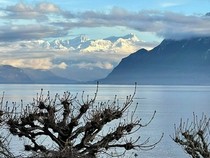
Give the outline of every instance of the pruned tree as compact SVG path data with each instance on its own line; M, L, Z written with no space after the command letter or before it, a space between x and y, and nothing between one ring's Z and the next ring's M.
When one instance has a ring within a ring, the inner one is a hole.
M128 110L132 104L136 91L136 87L133 95L128 96L121 106L116 96L112 102L111 101L96 103L96 99L98 92L98 86L97 84L96 92L91 100L89 95L85 97L83 92L80 100L77 99L79 95L73 95L69 92L65 92L62 97L57 94L54 98L51 98L49 93L45 98L43 94L43 89L31 105L27 105L24 109L23 105L19 106L19 110L15 106L9 114L7 124L11 133L20 137L24 137L30 139L30 143L25 145L25 151L33 151L46 157L84 157L93 158L102 153L108 154L111 156L119 156L119 154L124 154L126 150L141 149L152 149L160 141L162 137L155 143L149 144L149 138L144 141L140 140L140 136L135 139L128 138L128 136L146 126L154 119L155 111L149 122L144 125L141 123L141 119L135 118L134 114L138 105L136 105L133 111L128 114ZM42 143L43 137L47 137L55 146L48 147ZM124 150L116 155L113 155L110 151L114 148L119 148Z
M2 158L6 158L10 157L10 158L14 157L14 156L10 150L9 147L9 135L5 134L4 136L3 133L4 133L3 130L6 129L5 123L6 119L5 111L7 111L2 107L6 107L2 104L4 104L4 92L3 95L0 101L0 133L1 131L0 136L0 157Z
M210 118L203 114L201 118L199 119L197 115L193 114L193 119L190 123L188 118L187 122L186 120L185 122L181 119L179 126L176 126L175 124L175 133L173 137L171 138L173 139L175 143L179 144L186 152L188 154L193 158L210 158L209 139L210 133L209 129L210 125L209 124Z

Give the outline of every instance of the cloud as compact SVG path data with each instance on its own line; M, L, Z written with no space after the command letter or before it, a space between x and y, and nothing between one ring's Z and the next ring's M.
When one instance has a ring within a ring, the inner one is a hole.
M142 32L147 32L155 34L162 38L172 38L177 39L198 36L205 36L210 35L210 23L209 16L185 15L180 13L168 12L157 11L151 10L143 10L136 12L117 7L113 7L110 11L106 12L92 11L86 11L74 13L70 11L64 11L58 6L52 3L45 3L47 2L38 3L34 5L29 5L21 2L14 5L10 5L5 8L0 10L2 14L0 14L1 19L3 22L0 26L0 32L1 40L11 41L16 40L23 40L43 38L65 37L69 33L75 28L84 28L107 27L111 27L120 26L125 27L136 30ZM179 5L176 3L163 3L164 7L175 5ZM26 20L23 22L19 21L22 19Z
M68 66L65 62L61 62L61 63L54 66L54 68L66 69Z
M54 4L50 3L42 2L44 3L40 3L35 6L35 10L36 10L40 12L47 13L59 13L61 10L59 7Z
M210 35L210 22L209 17L205 16L187 15L182 14L178 13L170 12L155 11L147 10L137 12L133 12L120 8L114 7L110 12L106 13L102 12L90 11L74 14L74 20L70 18L70 20L63 22L56 22L51 24L58 26L62 26L68 29L72 29L76 27L99 27L103 26L108 27L123 26L129 28L134 29L141 32L147 32L154 33L158 36L165 38L172 38L177 39L189 37L200 36L204 36Z
M34 42L36 41L28 41L26 42L17 42L1 43L0 46L0 57L1 61L0 64L3 65L11 65L17 67L23 68L42 69L47 70L56 68L64 70L69 66L60 58L66 54L64 53L59 51L59 52L52 49L47 49L36 47L33 45L34 43L38 43L40 41ZM31 46L30 43L32 43L33 44Z
M55 4L43 2L44 3L37 3L37 4L33 6L34 5L28 5L22 2L20 2L15 5L11 5L6 7L6 8L2 10L4 10L6 14L7 15L2 17L4 18L15 19L35 19L39 21L42 20L48 20L48 16L47 15L52 13L57 14L59 14L60 11L61 13L61 9L57 6Z
M66 69L68 65L64 62L62 62L59 64L54 64L50 58L33 58L25 59L27 58L23 59L25 58L21 59L20 58L12 59L8 59L10 58L1 60L1 65L10 65L15 67L24 68L40 69L45 70L54 69L52 68Z
M83 69L90 69L91 70L95 68L106 69L108 70L113 69L113 65L111 63L105 62L95 62L91 63L81 62L82 63L72 64L73 67L77 67Z
M53 67L53 65L51 61L49 60L51 59L47 59L43 58L41 59L6 59L1 61L1 64L4 65L10 65L21 68L26 68L41 69L51 69L49 68Z
M0 26L0 42L15 41L38 39L47 38L59 37L67 35L67 32L59 28L52 26L48 26L36 24L32 25L12 25L6 26L8 25Z
M172 13L171 13L166 16L168 17L164 19L166 20L162 22L162 29L156 32L156 34L162 37L172 39L179 39L195 37L206 36L210 36L210 17L204 16L200 17L194 16L189 16L179 15Z
M42 14L39 12L35 10L30 6L23 3L19 3L13 6L8 6L5 10L6 15L1 18L10 19L40 19L45 20L43 19L47 20L48 19L46 15Z
M27 4L22 2L20 2L14 5L10 5L4 8L0 8L0 16L1 20L0 27L0 37L1 37L0 41L15 41L28 40L37 39L48 38L63 37L67 35L69 30L64 30L62 26L56 26L50 25L51 21L57 21L57 19L62 19L62 17L64 17L68 15L70 17L71 13L62 10L56 5L52 3L43 2L41 3L37 3L34 5Z

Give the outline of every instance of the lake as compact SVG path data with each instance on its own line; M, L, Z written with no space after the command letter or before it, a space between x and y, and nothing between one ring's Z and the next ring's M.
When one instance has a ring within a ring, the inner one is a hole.
M178 124L181 118L185 119L193 117L193 112L200 116L201 116L203 112L209 116L210 108L210 86L164 86L142 85L138 85L133 105L130 107L129 111L131 111L135 108L136 102L138 102L138 106L135 116L142 119L142 123L149 121L155 109L157 112L152 122L146 127L139 130L135 135L138 135L142 136L142 142L144 138L151 137L151 143L154 142L160 138L162 133L164 133L164 136L162 140L153 150L145 151L133 151L138 154L138 157L147 158L179 158L177 157L187 158L189 157L182 149L181 147L174 143L170 137L174 132L174 123ZM84 90L86 95L93 96L96 89L96 85L75 85L67 84L63 85L61 84L55 85L39 84L41 85L27 84L20 85L12 84L2 84L0 87L0 94L5 92L5 96L4 100L11 102L13 101L20 105L21 98L25 104L30 103L37 93L40 93L42 87L44 90L44 94L46 94L49 90L52 97L57 93L61 95L66 91L68 91L75 95L78 93L80 96ZM124 102L127 95L133 94L134 90L134 85L99 85L99 89L98 96L96 102L111 100L113 100L116 94L120 104ZM19 138L13 138L11 142L11 149L17 153L21 152L22 148L20 147Z

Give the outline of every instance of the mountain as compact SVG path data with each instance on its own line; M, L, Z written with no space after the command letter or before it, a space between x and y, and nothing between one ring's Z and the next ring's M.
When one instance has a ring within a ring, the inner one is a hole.
M183 85L210 85L210 37L204 37L200 38L195 38L179 40L163 40L158 46L153 49L149 51L142 49L132 54L127 57L122 59L118 66L116 66L110 74L106 78L101 80L101 83L122 84L134 84L134 82L138 82L138 84L145 84L174 85L178 84Z
M0 67L0 83L2 84L13 83L20 84L24 84L28 83L29 84L33 83L42 84L50 84L57 83L55 84L64 83L76 83L76 81L67 79L60 77L57 76L51 72L47 70L43 70L25 69L18 68L11 66L7 65L3 65L1 66Z
M49 42L48 40L49 44L49 48L60 49L72 49L70 50L80 49L81 46L89 42L91 40L89 39L88 38L88 37L84 35L79 35L81 36L76 37L73 39L62 40L58 39L51 41ZM45 42L47 42L46 40Z
M33 82L27 74L25 74L23 70L18 68L13 67L8 65L2 65L4 66L0 66L0 83L31 83Z
M115 50L120 48L123 46L129 47L133 47L137 45L140 41L136 35L131 33L130 34L120 37L116 37L114 36L103 39L99 39L95 40L89 39L86 35L82 35L75 38L74 39L62 40L57 39L53 41L49 42L50 44L49 48L60 49L64 49L79 50L83 52L89 52L102 51ZM46 41L45 42L46 44Z
M28 74L26 75L30 77L33 82L33 83L44 84L62 84L73 83L77 83L77 81L64 78L56 75L50 71L48 70L44 70L28 69L23 69L25 74Z
M130 34L120 37L118 37L114 36L103 39L94 40L90 40L89 43L84 43L81 47L81 52L89 53L94 52L114 52L129 53L136 50L138 49L136 48L140 48L140 42L143 42L134 34L130 33Z
M20 41L15 47L19 48L38 49L36 48L43 49L49 49L64 50L68 50L88 53L101 51L103 52L108 51L117 52L121 52L125 51L125 53L131 52L140 48L140 42L143 42L134 34L130 33L130 34L120 37L116 37L114 36L103 39L95 39L97 40L90 39L85 35L81 35L72 39L56 39L52 41L43 40L25 41Z

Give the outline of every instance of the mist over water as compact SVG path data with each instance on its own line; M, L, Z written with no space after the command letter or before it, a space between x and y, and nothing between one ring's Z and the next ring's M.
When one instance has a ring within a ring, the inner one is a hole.
M135 132L134 137L141 136L140 141L143 141L150 136L150 143L153 143L160 138L162 133L164 133L164 137L160 143L153 150L145 151L134 151L140 157L147 158L178 158L176 157L188 158L188 155L184 153L180 146L174 143L170 137L174 132L174 123L179 124L180 119L187 120L185 119L193 117L193 112L199 116L203 113L207 115L210 111L210 86L168 86L138 85L133 105L129 109L129 111L133 111L137 102L138 102L138 107L134 117L142 118L142 123L147 123L152 116L154 111L157 111L155 117L149 126L141 129L136 133ZM0 86L0 93L5 92L4 100L10 103L17 102L17 105L20 104L22 98L25 105L32 102L34 97L35 99L38 92L39 94L43 88L45 96L49 90L52 97L57 93L61 95L66 91L70 92L74 95L78 94L78 100L84 90L86 95L90 95L90 98L93 97L96 91L96 85L77 85L69 84L63 85L61 84L57 85L51 84L53 85L43 84L39 85L27 84L24 85L8 84ZM112 101L116 94L119 101L120 105L123 103L128 95L132 95L134 91L134 85L99 85L99 90L96 102L111 100ZM22 148L19 138L12 138L11 145L11 149L18 154Z

